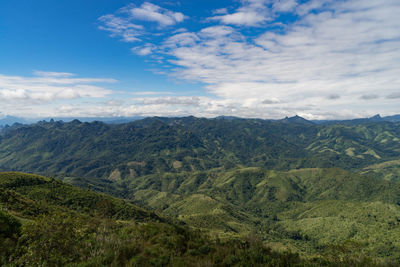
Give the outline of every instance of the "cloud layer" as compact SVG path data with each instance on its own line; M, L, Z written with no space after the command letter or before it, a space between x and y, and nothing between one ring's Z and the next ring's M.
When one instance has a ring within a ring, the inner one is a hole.
M283 116L295 113L311 118L366 116L379 112L395 113L399 111L396 103L386 99L395 99L400 89L400 80L397 74L400 70L400 21L395 18L400 10L399 2L389 0L374 4L355 0L354 1L318 2L310 2L300 5L287 1L278 7L272 6L280 10L293 10L298 14L304 14L295 23L286 26L285 31L281 32L268 31L255 37L246 36L238 29L225 26L215 26L203 29L196 33L180 33L180 38L172 37L165 43L170 47L171 39L179 40L170 52L175 58L172 62L180 67L175 74L181 78L204 82L210 92L224 99L230 99L239 103L238 107L246 108L249 102L255 110L262 110L263 99L276 99L274 109L281 110ZM375 107L359 102L360 98L376 101ZM251 116L253 114L238 113ZM266 108L267 114L271 112Z
M94 84L113 81L105 79L76 78L72 74L36 72L37 77L22 77L0 76L0 98L4 101L50 101L66 99L102 98L101 104L97 101L76 104L68 103L57 108L53 112L87 115L121 116L144 115L191 115L204 116L233 115L247 117L276 118L298 114L310 119L337 119L369 116L379 113L386 115L400 113L398 102L400 98L400 19L400 2L396 0L369 1L361 0L310 0L306 1L288 0L241 0L230 6L221 6L213 11L203 12L203 17L184 14L173 8L169 9L147 2L140 5L129 5L112 14L107 14L99 18L99 28L128 43L132 52L152 63L156 73L164 73L176 80L200 83L204 85L204 93L197 96L173 96L174 88L168 88L168 94L139 92L128 97L120 98L112 92Z
M144 2L141 6L138 7L132 4L125 7L121 8L117 14L110 14L102 16L99 19L100 24L99 29L107 31L111 33L111 37L117 37L126 42L130 42L141 41L143 36L149 33L143 29L146 28L140 23L144 21L155 23L159 30L166 27L171 26L184 21L187 17L183 14L179 12L175 12L170 10L148 2Z
M93 98L98 99L105 98L113 92L97 84L112 83L117 82L113 79L93 78L80 78L70 73L51 72L35 71L33 77L12 76L0 75L0 101L3 113L28 116L29 117L37 115L39 111L46 110L47 105L53 105L63 101L70 101ZM47 110L46 112L54 115L53 110Z
M243 5L231 13L215 16L208 19L211 20L220 21L221 23L242 26L258 26L264 24L266 21L271 20L270 15L271 17L270 10L265 4L269 1L261 0L246 0L242 1Z
M215 96L212 102L218 102L217 108L209 109L204 106L203 113L209 114L213 112L244 116L271 117L298 114L311 118L324 118L366 116L376 113L393 113L400 112L394 100L399 98L400 82L400 20L396 19L400 11L400 2L393 0L383 0L378 2L359 0L338 1L326 0L311 0L300 3L294 0L242 0L241 5L233 10L222 7L205 20L217 25L206 25L199 31L181 30L175 34L165 37L160 44L148 44L133 48L134 53L144 56L157 56L170 66L169 74L175 78L204 83L206 91ZM167 20L159 26L170 25L183 21L184 15L179 15L180 20ZM247 28L256 28L258 34L248 34ZM280 18L284 15L291 16L291 20L285 21ZM152 20L154 16L148 16L147 20ZM146 2L141 8L146 7Z

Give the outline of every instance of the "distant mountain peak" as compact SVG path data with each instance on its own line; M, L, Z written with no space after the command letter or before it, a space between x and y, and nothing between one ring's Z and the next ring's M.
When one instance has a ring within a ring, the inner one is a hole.
M314 123L308 120L307 120L300 116L296 115L292 117L284 117L286 118L280 121L290 123L307 124L314 124Z
M379 120L383 118L379 115L381 114L377 114L369 118L374 120L376 119Z

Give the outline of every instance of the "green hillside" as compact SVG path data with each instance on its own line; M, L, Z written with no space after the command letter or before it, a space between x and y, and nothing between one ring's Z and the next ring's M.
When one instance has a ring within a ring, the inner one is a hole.
M90 191L71 186L53 178L47 178L35 175L11 172L1 173L0 186L0 197L2 208L6 210L11 210L18 213L22 216L28 218L37 216L41 214L47 214L52 212L68 210L84 213L94 216L98 215L109 218L127 220L132 219L136 221L162 221L158 216L126 201Z
M1 188L0 233L0 265L5 266L322 266L360 265L365 266L387 265L368 258L350 257L345 259L333 258L329 255L310 259L301 259L298 254L287 252L274 252L254 236L240 240L232 239L225 241L211 238L204 234L165 221L126 202L97 193L72 187L50 178L20 173L0 173ZM103 213L108 209L101 203L105 203L116 212ZM69 198L70 193L75 197ZM125 211L123 215L118 212Z
M187 117L185 118L149 118L125 124L109 125L101 122L83 123L76 120L69 123L57 122L42 122L31 125L17 125L4 129L0 137L0 169L33 172L43 174L107 179L113 181L161 172L175 172L205 170L222 167L226 169L243 166L255 166L269 169L288 170L298 168L327 168L336 167L352 170L391 160L397 160L400 156L400 136L399 123L382 122L349 126L344 124L322 125L292 121L270 121L254 119L204 119Z
M281 246L290 248L306 255L313 253L322 253L332 244L343 244L349 241L356 242L361 250L369 256L400 260L400 244L393 240L392 236L400 236L400 183L385 180L353 173L340 169L303 169L287 171L272 171L254 167L236 169L229 171L218 169L206 171L179 173L167 173L144 176L125 180L128 188L128 196L137 203L153 208L166 216L177 218L194 227L210 231L224 237L241 236L256 233L266 241Z
M394 160L390 161L386 161L381 163L368 166L362 169L362 173L363 173L390 181L400 181L400 160Z

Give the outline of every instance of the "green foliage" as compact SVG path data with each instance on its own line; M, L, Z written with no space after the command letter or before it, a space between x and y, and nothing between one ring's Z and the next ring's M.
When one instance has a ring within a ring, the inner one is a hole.
M21 222L11 215L6 212L0 211L0 266L6 263L9 257L12 253L12 249L16 246L18 238L21 232Z
M53 178L47 178L35 175L13 172L0 173L0 200L4 207L15 211L28 218L37 216L43 214L47 214L51 211L68 209L89 214L94 216L97 215L102 217L120 219L134 219L138 221L161 220L156 215L123 200L71 186Z
M200 260L206 265L241 266L262 264L276 266L300 265L355 266L372 266L379 264L370 258L400 261L400 243L393 237L400 236L400 183L399 158L400 124L387 122L343 123L316 125L298 117L277 121L250 119L202 119L188 117L184 118L150 118L125 124L109 125L100 122L84 123L41 122L30 126L17 125L3 130L0 137L0 169L22 171L53 175L56 179L12 172L0 174L0 203L12 218L16 217L23 225L22 230L2 239L8 247L18 248L13 256L8 248L2 255L2 263L9 262L10 257L21 265L34 265L40 261L50 265L81 264L88 266L111 265L119 266L166 265L184 266ZM223 239L223 244L187 229L174 226L169 221L180 222ZM294 254L275 253L264 247L265 243L278 248L290 249L313 259L303 260ZM243 237L255 234L263 244L253 242L243 247ZM138 206L147 206L170 219L164 219ZM52 252L47 256L41 249L41 242ZM92 190L108 193L124 200L93 192ZM63 180L82 189L58 181Z
M12 216L2 211L0 211L0 237L5 238L10 238L16 236L14 235L19 235L21 226L21 223L16 219Z
M283 121L270 121L251 119L233 119L229 120L188 118L150 118L125 124L109 125L100 122L82 123L75 121L69 123L55 122L43 122L29 126L19 125L5 129L0 137L0 168L7 170L29 171L37 173L75 177L98 178L103 180L93 180L93 186L106 188L105 183L135 177L162 172L175 172L199 170L206 170L218 167L229 169L240 166L255 166L271 169L289 170L294 168L319 167L338 167L346 169L355 169L389 160L398 159L400 152L398 145L400 138L399 123L381 122L349 126L344 124L320 125L305 123L301 120ZM124 194L124 186L115 189L115 193Z
M254 168L240 168L229 171L220 169L198 172L167 173L137 177L131 180L128 186L129 196L137 202L149 206L167 216L176 217L190 225L229 238L233 236L242 236L254 232L268 242L276 242L305 254L322 253L329 244L340 244L349 240L361 243L364 255L381 258L400 259L400 244L392 237L400 235L400 205L400 184L358 174L335 168L331 169L303 169L287 171L271 171Z
M0 212L1 237L0 248L0 264L6 266L162 266L207 266L211 265L222 266L311 266L315 263L300 258L298 254L287 252L283 253L275 252L264 246L262 242L255 237L245 240L231 239L227 241L209 238L205 234L166 222L140 222L136 220L116 220L108 213L111 200L102 195L91 192L91 197L98 197L109 202L101 204L101 208L105 210L105 214L91 213L86 209L77 210L75 205L67 205L61 201L55 201L55 196L50 196L46 214L31 214L28 220L24 220L22 226L20 222L8 213ZM35 192L43 190L49 186L57 190L56 196L60 194L60 186L68 192L76 190L75 194L85 194L82 190L57 182L58 186L52 187L55 180L37 176L19 173L2 173L0 177L2 189L13 190L19 190L21 197L38 197ZM30 200L38 206L44 205L44 197ZM20 209L14 210L9 211L20 215L25 214ZM91 202L82 202L82 205L89 204ZM129 209L131 204L124 203ZM113 209L110 214L115 214Z
M309 259L303 259L297 253L272 251L255 234L247 238L230 238L222 241L218 238L211 238L204 233L163 221L139 221L135 218L128 220L113 220L115 208L110 209L110 204L114 199L108 198L101 194L90 192L92 198L98 197L104 201L98 208L104 210L104 214L97 212L93 213L83 208L78 210L75 205L68 205L61 201L54 200L56 196L62 196L61 189L71 192L75 191L75 198L80 194L84 196L88 192L57 182L57 186L53 187L54 179L19 173L1 173L0 178L2 188L11 191L18 190L21 198L32 197L31 202L40 208L43 204L48 213L42 214L29 213L29 220L23 219L22 223L7 212L0 212L1 237L0 256L0 264L6 266L192 266L343 266L347 264L369 266L378 266L380 263L369 258L344 257L332 257L332 253L325 256L313 257ZM44 188L55 188L56 195L49 195L49 204L45 204L44 198L35 198L37 192L46 192ZM13 210L11 205L8 211L21 217L24 213L21 209ZM335 250L343 249L339 246L329 248ZM132 208L130 204L125 202L121 204ZM91 205L89 201L80 203ZM3 206L8 203L1 202ZM298 237L295 232L293 237Z
M110 220L99 220L88 218L74 217L64 214L55 213L51 216L38 217L34 222L25 225L14 256L14 264L32 266L59 266L75 264L82 266L174 266L193 266L197 264L204 265L210 263L225 266L241 265L252 266L262 265L281 266L295 266L302 261L298 255L289 253L281 254L272 252L260 243L254 244L233 240L226 243L222 243L208 240L201 235L178 227L161 223L150 223L142 224L117 222Z
M260 240L254 237L241 240L232 239L227 241L212 240L199 233L175 226L162 223L150 223L140 224L129 222L118 222L111 220L101 220L94 218L70 216L64 213L56 213L49 216L38 217L35 221L25 224L20 238L12 256L12 261L7 264L14 266L123 266L280 266L350 266L378 266L379 263L369 258L339 257L332 253L323 258L314 258L310 260L301 259L298 254L289 252L275 252L264 246ZM343 256L342 247L333 247L333 251L341 251Z

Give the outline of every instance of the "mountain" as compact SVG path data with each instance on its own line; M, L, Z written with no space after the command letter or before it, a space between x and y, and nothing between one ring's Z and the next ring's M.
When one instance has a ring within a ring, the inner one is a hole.
M305 119L297 115L293 117L287 117L284 119L279 121L286 123L293 123L309 125L309 124L313 124L313 122Z
M400 120L400 115L391 115L393 116L388 116L384 117L385 122L386 121L393 122L399 122Z
M316 123L317 124L339 124L337 123L344 124L353 125L370 123L379 122L400 122L400 115L395 115L382 117L378 114L368 118L361 118L349 120L313 120L312 122Z
M275 121L256 119L228 118L205 119L192 117L178 118L153 117L122 124L109 124L97 121L91 123L74 120L70 122L54 121L43 121L30 125L13 125L2 130L0 136L0 169L7 171L22 171L52 176L74 186L109 194L122 199L133 207L143 207L159 214L156 218L163 218L225 240L241 240L249 236L255 236L264 244L277 249L288 249L306 257L317 255L341 255L342 259L363 255L381 261L400 261L400 243L392 237L399 236L400 214L400 123L383 121L352 124L341 123L318 124L296 117ZM80 199L94 212L84 211L87 216L95 216L97 204L90 202L90 198L75 197L73 192L52 197L52 191L38 191L31 187L15 190L18 194L34 192L29 198L44 196L40 200L80 212L84 209L75 203L75 198ZM114 208L110 220L127 220L129 217L118 217L120 213Z
M1 119L0 120L0 128L6 125L12 125L15 123L28 124L35 123L39 121L57 121L70 122L77 119L82 122L90 122L99 121L110 124L115 124L126 123L138 120L145 119L141 116L125 117L78 117L80 118L72 117L54 117L32 118L27 118L17 117L8 115ZM378 114L374 116L369 118L363 118L348 120L307 120L297 115L292 117L287 117L283 119L279 120L266 119L266 121L279 121L296 123L303 123L310 124L308 123L323 124L334 124L341 123L354 125L364 123L377 122L381 122L385 121L390 122L400 122L400 115L395 115L382 117ZM214 119L217 120L236 120L241 118L232 116L219 116Z
M22 118L11 116L7 115L6 117L0 119L0 126L11 125L15 123L21 123L25 124L30 122L29 120Z
M79 121L84 122L91 122L100 121L106 123L113 124L126 123L137 120L143 119L144 117L139 116L135 116L133 117L78 117ZM48 117L46 118L42 118L39 120L46 121L52 121L50 120L57 121L70 122L78 118L74 117Z
M296 168L331 167L338 167L350 170L362 168L374 164L397 159L400 155L399 139L400 141L399 123L382 122L369 124L351 125L336 124L330 125L314 125L296 117L293 122L283 121L268 121L256 119L232 119L228 120L202 119L193 117L177 118L160 118L154 117L123 124L107 124L100 122L87 123L76 120L67 123L58 121L48 122L43 121L32 125L17 125L4 129L0 137L0 169L33 172L44 174L85 177L109 178L116 179L127 177L140 176L160 172L173 172L203 170L220 167L228 169L238 166L251 166L269 169L288 170Z
M0 120L0 128L8 125L10 126L14 124L30 124L35 123L41 121L47 121L51 122L56 121L68 122L72 121L76 119L75 117L56 117L34 118L22 118L8 115ZM83 122L89 122L100 121L111 124L126 123L144 118L140 116L136 116L134 117L80 117L79 120Z

